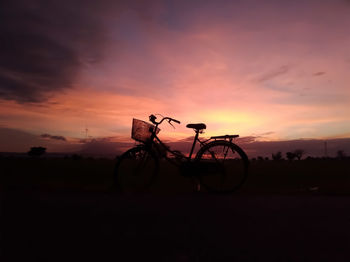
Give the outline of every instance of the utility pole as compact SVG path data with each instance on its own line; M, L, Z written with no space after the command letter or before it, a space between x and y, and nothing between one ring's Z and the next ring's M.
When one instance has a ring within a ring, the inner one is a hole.
M85 131L84 129L85 133L85 139L89 138L88 137L88 133L89 129L88 130L87 125L85 125Z

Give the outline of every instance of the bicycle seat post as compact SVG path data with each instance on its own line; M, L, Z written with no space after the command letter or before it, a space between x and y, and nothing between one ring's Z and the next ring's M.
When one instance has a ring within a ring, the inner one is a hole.
M196 128L195 133L196 133L194 139L191 150L189 155L189 159L191 159L195 146L196 143L198 139L199 134L199 130L197 129Z

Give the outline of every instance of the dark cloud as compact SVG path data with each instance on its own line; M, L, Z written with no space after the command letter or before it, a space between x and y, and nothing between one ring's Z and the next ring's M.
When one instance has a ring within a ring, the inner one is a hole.
M194 137L192 136L190 136L179 140L179 142L193 142Z
M67 141L65 137L61 136L47 134L43 134L39 137L50 139L55 140Z
M256 136L246 136L244 137L240 137L235 140L238 143L242 144L246 144L254 142L260 137Z
M312 75L314 76L320 76L326 74L326 72L324 72L320 71L322 72L317 72Z
M91 1L72 1L68 2L56 1L44 1L36 0L32 1L18 0L0 2L0 98L15 100L19 102L39 102L46 99L48 94L72 87L81 67L87 63L98 60L102 54L101 50L104 37L102 25L94 14Z
M249 144L255 142L257 142L262 139L266 138L266 136L269 136L275 133L276 132L270 131L269 132L265 132L260 134L254 134L250 136L245 136L236 138L234 141L240 144Z
M290 68L286 65L284 65L271 72L264 74L257 79L258 82L264 82L272 79L277 77L281 75L287 74Z
M273 131L267 131L269 132L261 133L260 136L266 136L271 135L276 133Z
M39 146L47 148L47 152L75 152L81 149L81 144L71 143L68 141L64 143L58 143L54 140L50 139L44 139L40 136L22 130L10 128L0 127L0 152L27 152L32 147L39 147Z
M132 142L117 142L112 140L115 138L108 137L104 138L99 138L87 140L85 140L79 141L83 143L82 147L79 153L83 154L96 155L114 155L114 156L122 154L125 151L133 146L135 144Z
M175 142L169 142L165 141L166 145L170 147L173 150L177 150L182 152L183 153L187 154L190 152L193 142L194 136L186 138L177 141ZM244 137L240 137L235 139L233 142L236 143L243 145L255 142L259 137L257 136L246 136ZM196 153L200 147L197 143L194 152ZM203 142L205 139L206 138L202 138Z
M106 137L94 138L91 137L87 138L79 139L78 142L82 144L87 144L97 142L107 143L116 141L117 139L118 141L118 137Z

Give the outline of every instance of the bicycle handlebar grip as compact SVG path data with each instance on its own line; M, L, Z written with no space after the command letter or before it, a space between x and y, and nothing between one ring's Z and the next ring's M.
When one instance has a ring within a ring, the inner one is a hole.
M149 120L153 123L155 124L156 116L152 114L152 115L149 116Z
M180 121L173 119L171 120L175 122L179 124L180 124Z

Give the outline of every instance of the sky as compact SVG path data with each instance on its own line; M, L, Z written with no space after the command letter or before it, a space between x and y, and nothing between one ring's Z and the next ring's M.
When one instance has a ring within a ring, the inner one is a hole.
M350 137L350 73L350 0L312 1L206 0L150 1L75 0L67 2L14 0L0 3L0 151L26 151L32 145L45 145L51 152L83 150L95 143L104 148L125 148L133 142L130 137L132 118L147 120L150 114L169 116L182 121L175 129L163 124L160 136L169 141L183 141L194 134L184 126L189 123L204 123L208 126L204 136L227 134L239 134L256 142L300 140L326 140Z

